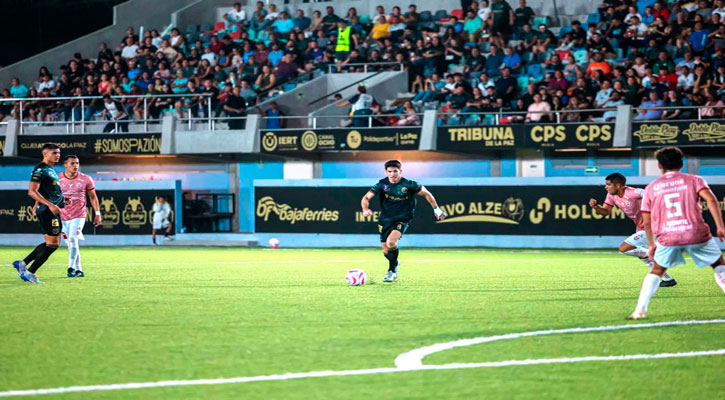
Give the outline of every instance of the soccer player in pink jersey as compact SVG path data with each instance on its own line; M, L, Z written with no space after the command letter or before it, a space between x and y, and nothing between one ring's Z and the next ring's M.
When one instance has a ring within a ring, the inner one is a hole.
M609 175L605 179L605 187L607 195L602 206L598 205L596 200L592 198L589 203L592 208L600 215L606 216L610 214L613 207L618 207L626 216L632 220L635 225L636 231L621 243L619 247L620 253L629 256L638 257L650 270L654 265L648 254L647 240L641 210L642 196L644 189L630 187L626 185L626 177L619 173L614 173ZM666 287L675 286L677 283L669 274L665 273L660 284L661 287Z
M725 260L702 215L701 198L705 200L716 224L716 235L721 241L725 240L725 228L719 203L704 179L699 176L681 173L683 166L683 154L678 147L665 147L655 153L662 176L646 187L641 208L649 246L649 257L655 261L650 274L645 277L635 311L627 318L632 319L645 319L649 303L659 287L660 280L667 269L686 263L682 252L687 252L699 268L713 266L716 283L725 291Z
M64 166L65 170L60 176L59 182L66 202L66 207L61 209L62 235L68 247L69 262L67 277L85 277L81 265L81 258L79 248L79 240L85 240L82 232L86 218L86 194L87 194L95 214L93 221L95 226L100 225L102 221L98 199L92 179L79 171L80 167L78 156L69 155L64 158Z

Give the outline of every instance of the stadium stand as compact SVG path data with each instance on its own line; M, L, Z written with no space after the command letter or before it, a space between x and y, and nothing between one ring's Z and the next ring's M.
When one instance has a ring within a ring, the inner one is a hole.
M495 111L517 113L551 111L602 110L571 117L584 122L611 119L611 108L624 103L641 108L637 119L678 119L693 113L650 109L660 107L693 107L701 118L722 118L725 114L724 0L704 1L603 0L583 21L575 20L564 26L552 26L552 18L538 13L522 0L513 8L504 0L467 2L468 9L420 10L414 5L388 11L379 6L376 15L359 15L356 9L336 10L331 3L315 3L312 15L259 1L250 13L239 4L229 8L221 21L200 21L195 25L145 30L141 38L131 27L118 42L100 43L97 55L76 54L58 69L40 68L36 82L7 81L0 102L0 120L7 117L36 122L69 121L85 123L103 110L100 100L82 102L71 98L109 94L121 98L132 119L158 119L163 112L177 112L181 118L256 113L254 105L289 91L324 72L373 72L392 62L408 71L409 90L393 98L375 99L392 118L379 118L385 125L420 123L413 115L427 109L440 110L439 124L486 123L486 114ZM173 94L177 96L140 101L147 95Z

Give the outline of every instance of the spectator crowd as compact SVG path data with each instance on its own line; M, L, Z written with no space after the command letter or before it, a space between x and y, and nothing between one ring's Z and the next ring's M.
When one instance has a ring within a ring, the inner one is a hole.
M341 17L331 5L308 16L300 9L293 14L260 1L249 16L237 2L213 28L189 29L183 34L177 27L168 32L146 31L140 38L131 26L117 43L101 43L94 59L77 53L56 71L41 67L36 83L23 83L14 78L0 99L0 119L10 116L35 121L69 120L84 122L96 115L112 115L105 100L79 101L81 96L136 96L119 98L127 117L157 119L167 110L184 116L245 116L248 107L264 98L275 96L320 70L357 71L376 71L389 61L402 64L409 73L410 95L391 108L400 118L377 118L380 124L420 124L417 114L424 108L440 110L440 124L492 124L491 112L508 113L508 121L533 122L553 121L556 110L560 122L606 121L615 119L617 105L630 104L637 108L636 120L723 118L725 94L725 0L603 0L585 21L575 21L564 27L551 27L548 19L520 0L516 9L503 0L464 1L458 10L420 11L412 3L404 13L399 6L389 11L378 5L375 16L359 15L354 7ZM380 105L361 93L347 104L368 103L362 115L381 114ZM277 105L259 112L279 118ZM22 110L12 99L38 98L24 102ZM173 96L142 99L148 94ZM234 128L244 122L231 120Z

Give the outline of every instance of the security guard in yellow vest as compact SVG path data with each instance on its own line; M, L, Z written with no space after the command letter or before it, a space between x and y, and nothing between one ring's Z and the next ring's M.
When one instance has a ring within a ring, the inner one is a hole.
M354 41L355 49L357 46L357 37L353 35L351 26L348 26L346 22L342 21L339 21L338 24L336 48L335 47L336 54L335 58L340 61L343 61L347 59L351 50L353 47L351 47Z

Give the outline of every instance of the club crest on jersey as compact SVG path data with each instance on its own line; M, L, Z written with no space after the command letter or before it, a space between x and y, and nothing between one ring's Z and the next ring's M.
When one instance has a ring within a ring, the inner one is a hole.
M407 193L408 189L407 187L403 187L401 190L401 191L403 194Z
M383 191L387 192L388 190L389 192L389 185L385 184L383 187Z

